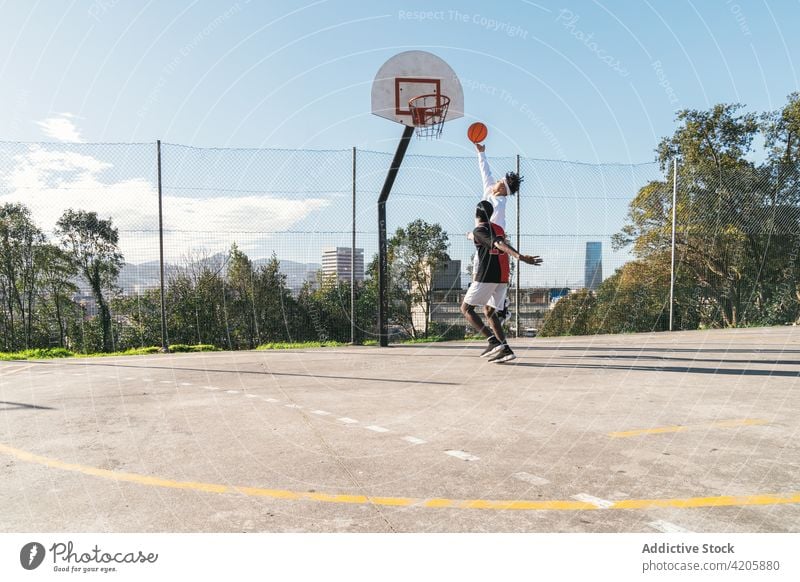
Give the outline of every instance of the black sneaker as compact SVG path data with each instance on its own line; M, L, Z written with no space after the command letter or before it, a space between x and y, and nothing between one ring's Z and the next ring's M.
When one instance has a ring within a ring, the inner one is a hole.
M488 362L497 363L504 363L513 360L517 357L508 345L502 345L502 348L495 353L495 355L490 358Z
M485 350L480 354L480 357L487 357L493 355L499 351L503 346L503 345L500 341L493 337L488 340L489 343Z

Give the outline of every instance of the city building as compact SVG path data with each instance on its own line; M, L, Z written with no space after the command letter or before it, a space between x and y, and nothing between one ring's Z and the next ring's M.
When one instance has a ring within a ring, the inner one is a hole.
M461 260L448 260L433 271L431 279L431 292L430 321L446 328L456 325L460 330L462 327L463 317L460 312L460 305L464 293L461 287ZM426 316L424 306L420 304L412 305L412 317L415 328L419 330L424 329Z
M322 273L324 278L333 277L342 282L350 282L351 278L351 265L352 249L348 247L323 248L322 261ZM355 278L356 282L364 282L364 253L362 248L355 248Z
M584 286L590 290L595 291L603 280L602 271L602 242L586 242Z

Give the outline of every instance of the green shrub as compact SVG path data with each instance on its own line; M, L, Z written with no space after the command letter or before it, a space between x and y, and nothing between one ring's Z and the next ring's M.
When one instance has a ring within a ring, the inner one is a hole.
M74 356L74 353L64 348L38 348L21 351L22 352L0 353L0 360L8 361L13 360L45 359L70 357Z
M209 344L197 344L193 345L183 344L174 344L169 346L170 352L199 352L218 351L222 350L213 345Z
M348 345L344 342L330 341L323 342L315 341L309 341L307 342L298 342L294 343L288 342L273 342L260 345L255 349L260 351L265 350L298 349L309 348L338 347Z

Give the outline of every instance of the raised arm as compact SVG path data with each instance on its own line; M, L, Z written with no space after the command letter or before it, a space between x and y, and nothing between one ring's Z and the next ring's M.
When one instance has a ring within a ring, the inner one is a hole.
M476 144L476 148L478 151L478 156L479 168L481 173L483 188L483 192L482 199L484 200L488 199L491 194L491 190L495 182L491 172L485 152L485 147L481 144Z
M537 266L542 264L543 260L541 257L521 254L515 249L504 239L494 240L494 246L508 255L525 263Z

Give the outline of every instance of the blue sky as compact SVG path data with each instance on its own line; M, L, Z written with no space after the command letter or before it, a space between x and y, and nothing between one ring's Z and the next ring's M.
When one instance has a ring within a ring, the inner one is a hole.
M369 88L377 68L393 54L411 48L430 50L448 61L466 85L466 117L447 126L443 142L419 145L417 153L464 153L464 129L474 119L484 120L492 130L488 144L496 154L602 162L649 162L658 137L671 133L676 108L705 108L719 101L740 101L755 111L778 108L789 92L798 90L798 67L791 56L800 54L800 41L791 28L800 18L800 3L755 1L529 2L346 2L339 0L311 2L135 2L128 0L53 2L10 0L2 4L0 56L0 139L35 140L48 138L38 122L68 112L82 141L151 141L156 139L198 146L239 146L341 148L352 146L391 152L400 129L369 114Z
M256 259L276 250L283 259L318 262L322 246L349 245L349 148L393 153L402 128L370 113L370 87L377 71L388 58L407 49L427 50L445 59L460 77L465 92L465 117L448 124L441 141L414 141L390 206L390 230L418 216L460 234L470 228L471 193L480 191L479 175L471 157L474 151L464 132L477 119L489 125L488 151L498 173L513 164L513 157L580 161L590 166L525 165L528 177L522 209L522 232L546 260L544 268L525 271L524 283L580 282L586 240L604 240L605 277L630 256L610 251L609 236L619 230L636 189L659 174L654 165L618 170L590 165L652 163L658 139L673 133L675 112L683 108L706 109L719 102L740 102L756 112L780 108L789 93L800 89L800 41L793 28L800 19L800 1L731 0L615 2L519 0L492 3L470 1L346 2L342 0L248 2L95 0L49 1L0 0L0 142L69 142L68 147L22 150L11 144L0 147L0 202L26 200L44 229L51 229L63 206L78 203L114 218L124 234L157 224L152 146L114 151L73 142L167 142L202 147L340 150L328 156L293 157L274 173L268 156L254 156L255 166L236 174L246 155L219 155L226 162L209 165L213 153L171 157L166 172L166 226L184 232L167 251L175 256L203 246L216 253L235 240ZM359 244L370 257L375 249L374 203L389 160L365 154L359 191ZM123 248L134 263L153 259L157 241L151 233L123 237ZM342 231L342 235L306 236L287 241L260 234L270 216L286 228L308 233ZM315 186L311 197L285 171L305 163L303 182ZM453 255L466 261L472 251L463 237L453 240ZM220 191L220 183L243 188L242 192ZM448 156L442 164L419 156ZM178 169L175 158L192 162Z

